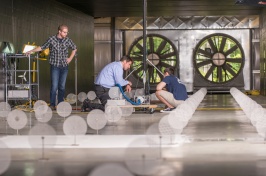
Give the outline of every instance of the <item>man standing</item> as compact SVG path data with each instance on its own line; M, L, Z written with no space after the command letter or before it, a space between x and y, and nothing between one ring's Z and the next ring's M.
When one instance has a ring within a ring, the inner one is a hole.
M32 54L32 53L41 51L45 49L49 48L50 54L49 58L50 68L51 83L50 94L50 106L52 110L55 110L56 102L56 93L58 89L58 103L64 101L65 87L66 80L68 72L68 65L76 54L77 48L76 46L71 39L67 37L68 31L68 27L63 24L58 27L58 32L57 34L50 37L48 39L43 45L36 48L27 52L26 51L26 55ZM73 50L72 51L69 57L68 52L69 49Z
M176 76L174 76L174 69L172 68L166 68L164 71L164 79L157 85L156 89L156 93L157 98L167 106L167 108L163 110L160 111L162 112L169 112L173 110L174 109L185 100L188 98L186 88ZM166 90L162 90L165 88L166 86Z
M100 109L104 109L108 99L110 99L109 95L108 93L110 88L115 86L116 84L120 84L121 86L125 86L125 90L128 92L132 90L131 89L132 83L129 81L123 79L123 70L128 70L133 62L133 60L128 56L123 56L120 60L120 61L110 63L103 68L96 78L95 85L95 92L97 96L100 100L102 104Z

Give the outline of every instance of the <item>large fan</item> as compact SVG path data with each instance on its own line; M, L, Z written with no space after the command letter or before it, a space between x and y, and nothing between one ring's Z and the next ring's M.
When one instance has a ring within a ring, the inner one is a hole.
M243 68L244 64L245 56L242 48L238 41L232 37L225 34L218 33L212 34L207 36L200 41L197 45L194 52L194 66L198 74L206 80L212 83L220 84L225 83L231 81L238 76L241 72Z
M163 75L159 72L163 72L165 68L170 67L174 67L175 69L178 65L178 55L177 50L174 44L169 40L163 36L156 34L149 34L148 33L146 42L147 41L146 45L147 51L147 71L146 75L148 74L149 79L149 83L153 84L158 83L163 79ZM132 70L136 69L135 70L133 74L137 77L141 79L143 79L143 44L143 37L139 37L132 43L129 49L129 54L133 60L134 61L132 65Z

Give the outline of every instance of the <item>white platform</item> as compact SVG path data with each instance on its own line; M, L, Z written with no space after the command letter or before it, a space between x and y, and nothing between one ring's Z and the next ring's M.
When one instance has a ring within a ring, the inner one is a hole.
M76 136L76 143L75 143L75 139L74 136L68 136L58 135L56 136L47 136L47 138L56 138L56 144L54 145L49 144L45 145L45 148L117 148L140 147L151 147L151 145L159 146L159 142L157 143L149 144L146 142L147 138L155 139L159 136L155 136L135 135L92 135L80 136ZM29 136L5 136L7 137L2 137L0 140L4 142L7 146L9 148L14 148L12 149L21 148L34 148L30 145L29 140ZM163 145L163 147L175 147L179 145L181 141L180 140L180 135L179 138L171 137L174 139L171 144ZM41 140L41 138L43 136L39 136ZM74 145L72 144L78 144L79 145ZM182 139L182 143L184 142Z

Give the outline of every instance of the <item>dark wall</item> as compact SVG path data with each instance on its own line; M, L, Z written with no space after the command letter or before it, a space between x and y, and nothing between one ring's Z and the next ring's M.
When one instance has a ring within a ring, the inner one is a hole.
M46 41L48 37L57 33L57 27L61 24L66 24L69 28L69 36L76 44L78 48L77 74L78 79L77 80L78 93L82 91L86 92L91 89L93 84L94 64L94 47L93 43L94 33L94 18L52 0L0 0L1 3L0 8L0 41L7 41L13 43L15 47L15 51L18 52L22 50L24 44L29 42L41 45ZM40 61L40 99L47 101L49 101L50 75L48 59L47 61ZM70 64L66 88L66 95L69 93L75 93L75 59Z

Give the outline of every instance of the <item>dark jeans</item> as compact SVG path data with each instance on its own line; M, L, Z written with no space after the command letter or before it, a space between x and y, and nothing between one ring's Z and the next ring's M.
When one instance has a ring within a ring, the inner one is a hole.
M106 88L102 86L98 85L94 85L95 92L97 96L101 102L103 107L102 108L104 109L108 99L110 99L109 94L109 88Z
M56 104L56 93L58 89L58 103L62 102L64 101L65 89L66 80L68 72L68 66L64 67L58 67L51 65L50 66L50 72L51 80L50 97L50 104L51 106L55 106Z

